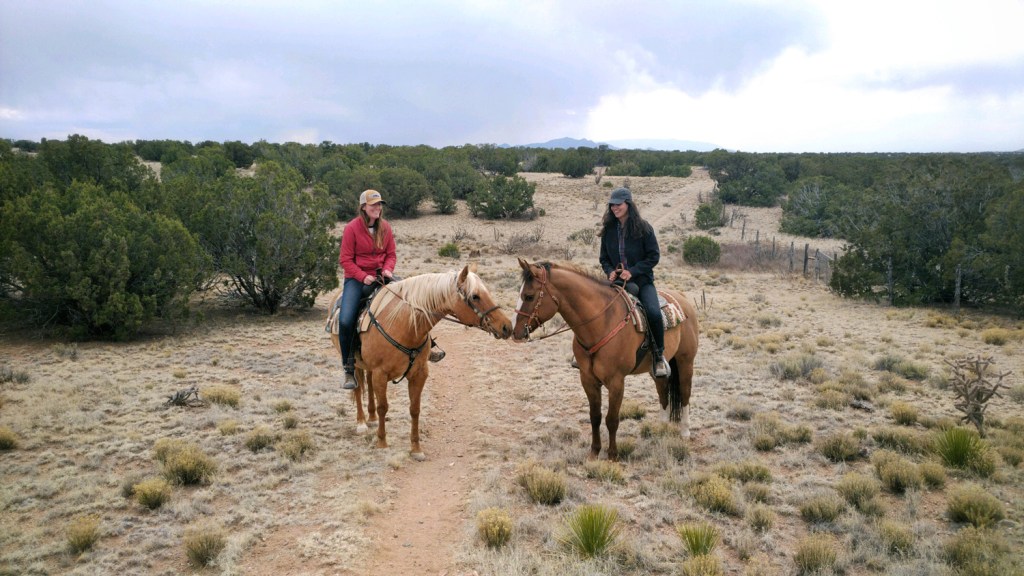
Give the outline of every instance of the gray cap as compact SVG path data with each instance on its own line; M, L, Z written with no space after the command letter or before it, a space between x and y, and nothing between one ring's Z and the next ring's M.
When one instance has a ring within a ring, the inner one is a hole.
M610 204L617 205L627 201L632 202L632 196L630 190L627 188L622 187L616 189L612 192L608 203Z

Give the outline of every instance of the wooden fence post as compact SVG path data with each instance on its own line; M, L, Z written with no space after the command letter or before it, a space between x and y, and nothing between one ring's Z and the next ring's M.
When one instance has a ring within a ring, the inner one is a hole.
M804 257L803 264L803 276L806 277L808 272L809 248L809 243L805 243Z

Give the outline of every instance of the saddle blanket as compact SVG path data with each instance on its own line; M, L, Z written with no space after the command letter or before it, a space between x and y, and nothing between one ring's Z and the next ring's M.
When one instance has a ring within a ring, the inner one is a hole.
M675 327L681 324L686 318L679 304L672 298L659 290L658 294L659 304L662 315L664 328L667 330ZM631 294L628 294L634 305L632 309L632 322L637 331L642 333L646 331L646 319L639 304L639 300Z

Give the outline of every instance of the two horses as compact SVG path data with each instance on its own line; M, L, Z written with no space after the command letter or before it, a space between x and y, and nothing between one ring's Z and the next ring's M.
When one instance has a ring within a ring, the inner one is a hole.
M410 454L416 460L424 460L419 437L419 416L422 390L427 379L431 329L445 317L452 316L460 323L476 327L501 339L508 338L512 332L511 321L494 302L487 287L470 265L457 272L422 274L383 286L370 304L368 314L370 325L361 335L361 348L355 355L357 388L353 391L357 410L357 431L365 432L368 423L377 422L377 448L387 448L385 421L388 409L387 388L389 380L396 383L404 377L408 380L409 412L411 417ZM340 355L339 334L331 334L332 343ZM362 394L365 388L368 399L367 413L363 411ZM332 299L328 310L333 310L336 301L341 295L340 291Z
M601 450L601 386L608 389L608 406L606 422L609 437L607 453L609 459L617 460L616 436L626 375L650 371L652 362L650 353L638 359L636 353L646 336L630 326L631 305L621 288L614 287L607 279L594 276L585 270L568 264L529 263L520 258L523 283L520 291L513 336L516 341L522 341L558 312L574 333L573 351L579 367L581 382L588 400L592 433L590 458L597 458ZM679 423L682 436L689 437L688 415L694 360L697 352L699 331L697 313L692 303L679 291L661 289L660 293L681 308L684 318L679 324L665 330L665 356L669 361L671 373L667 378L654 378L665 420Z

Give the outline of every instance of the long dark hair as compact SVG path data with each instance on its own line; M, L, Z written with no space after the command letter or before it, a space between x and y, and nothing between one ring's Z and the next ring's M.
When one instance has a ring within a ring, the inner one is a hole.
M630 238L643 238L651 227L641 216L638 208L631 200L625 200L628 208L628 215L625 223L626 231L626 236ZM604 233L608 230L610 226L614 227L617 219L611 210L608 206L602 219L602 227L599 235L603 237Z

